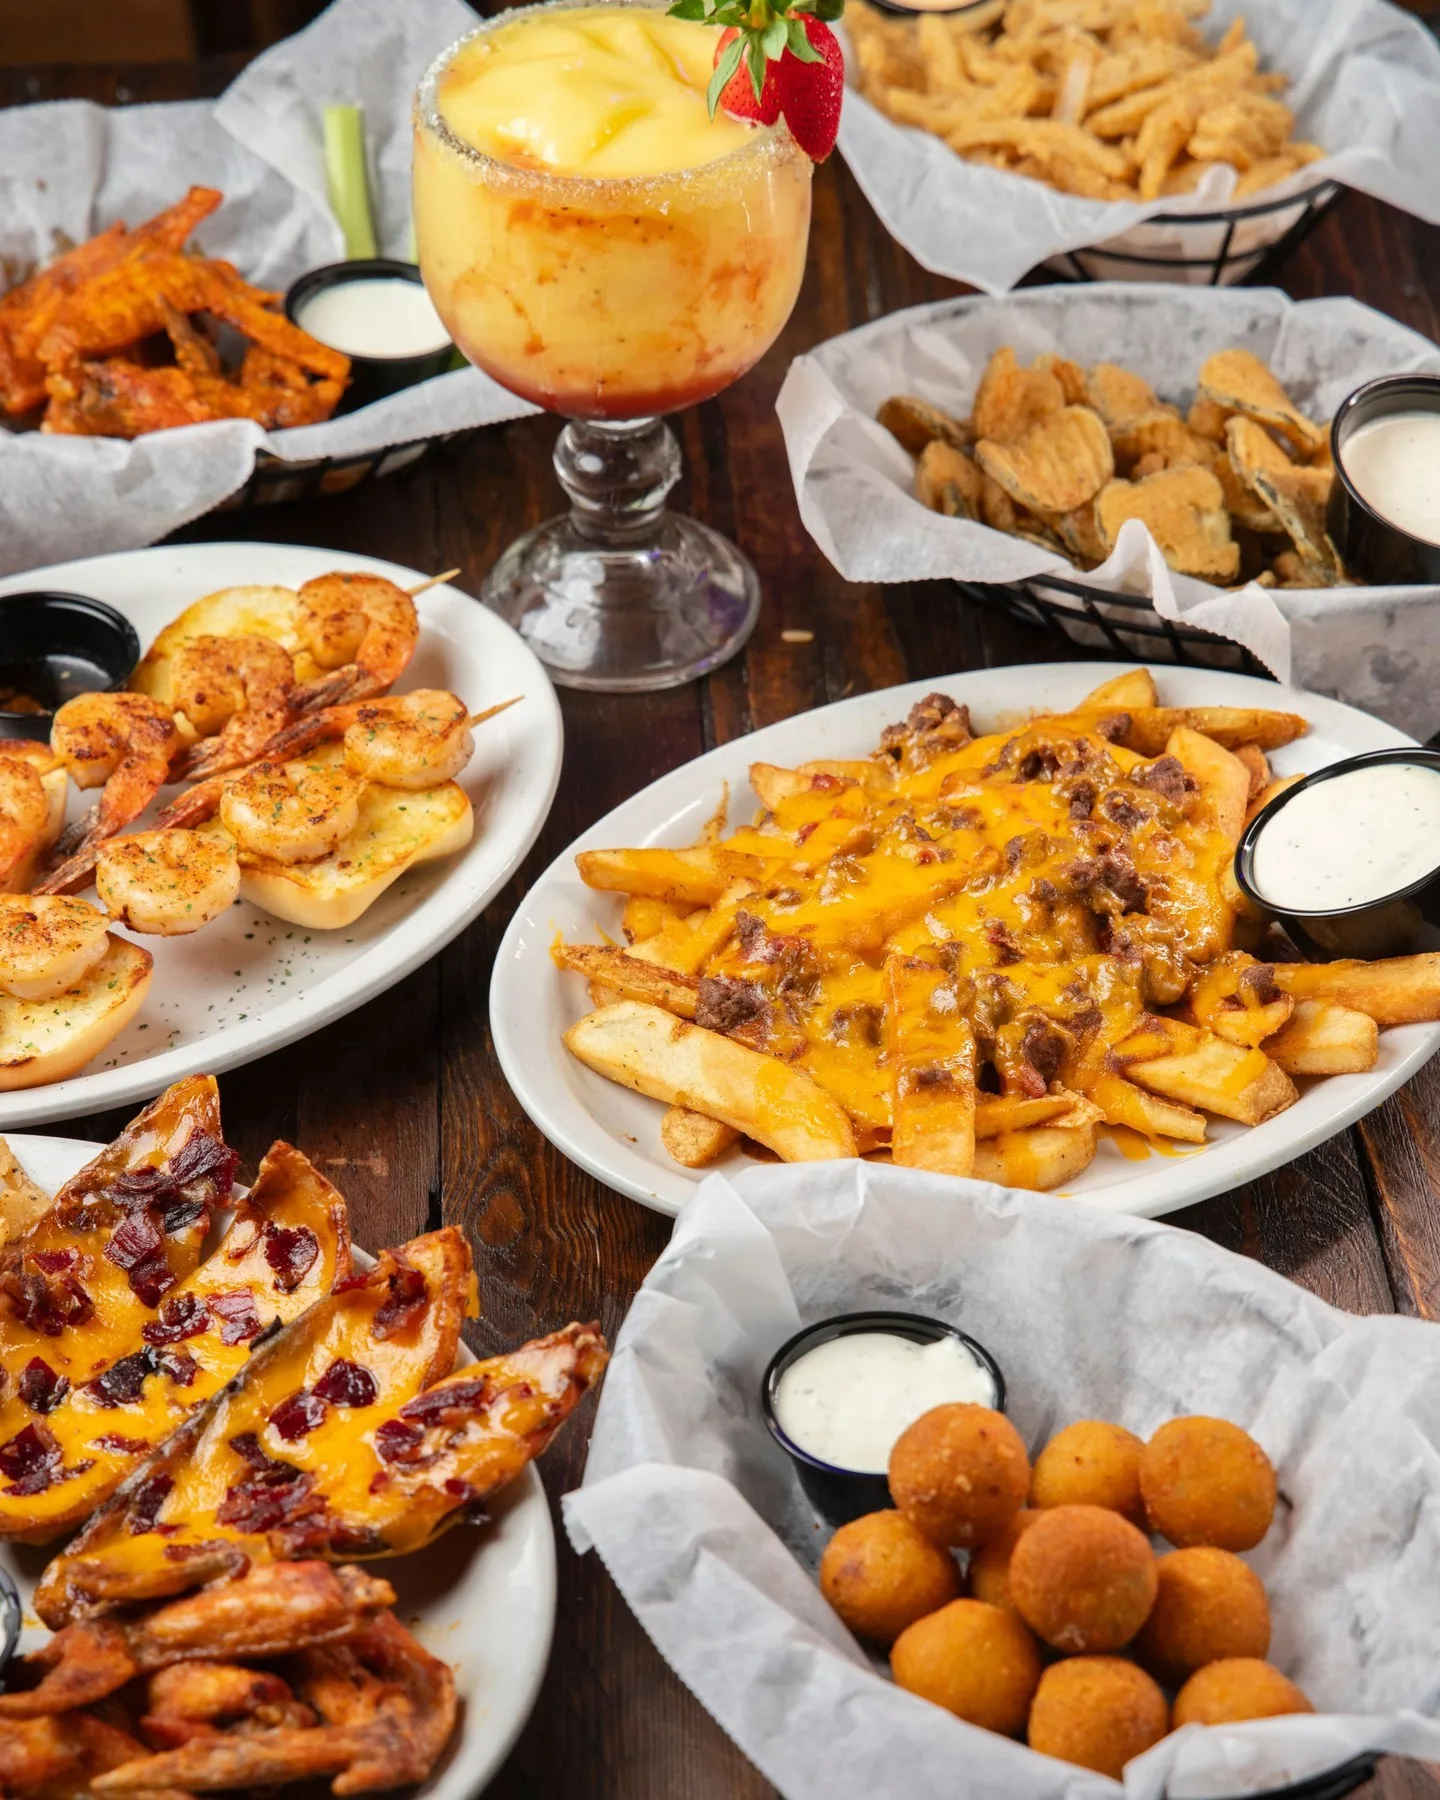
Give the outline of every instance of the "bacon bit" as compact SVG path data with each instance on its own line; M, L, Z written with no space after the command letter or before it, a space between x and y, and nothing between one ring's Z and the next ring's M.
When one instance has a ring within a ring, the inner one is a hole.
M12 1484L4 1490L7 1495L19 1497L29 1496L43 1492L52 1484L60 1468L63 1453L55 1439L45 1426L30 1424L0 1447L0 1471Z
M210 1314L204 1300L195 1295L177 1295L164 1302L157 1319L143 1326L141 1332L142 1340L153 1345L170 1345L207 1332L210 1321Z
M154 1308L176 1279L164 1256L164 1240L159 1225L146 1207L142 1206L129 1212L116 1228L104 1250L105 1258L126 1273L130 1287L143 1304Z
M802 825L796 835L797 844L803 845L818 827L819 821L809 821Z
M59 1404L69 1390L70 1384L68 1378L62 1377L41 1357L31 1359L20 1374L17 1384L18 1398L33 1412L46 1415Z
M493 1391L487 1377L474 1377L428 1390L416 1396L400 1409L400 1417L427 1426L455 1421L456 1417L477 1410L487 1402Z
M207 1208L201 1200L181 1200L162 1207L160 1218L161 1228L166 1235L172 1235L195 1223L207 1215Z
M347 1407L361 1407L373 1405L378 1395L378 1386L372 1373L363 1366L343 1358L337 1358L327 1369L315 1386L314 1392L320 1400Z
M304 1437L324 1420L327 1410L324 1400L317 1397L316 1393L302 1389L277 1405L270 1415L270 1424L285 1442L292 1442Z
M337 1294L358 1289L371 1284L373 1270L355 1273L334 1283L331 1292Z
M158 1366L177 1386L188 1387L193 1384L198 1372L198 1363L185 1351L167 1351L158 1356Z
M383 1341L408 1329L423 1315L428 1302L427 1288L423 1273L408 1262L401 1261L397 1256L397 1268L388 1275L389 1293L378 1309L372 1322L371 1333L373 1337Z
M0 1288L10 1300L15 1314L28 1328L56 1338L66 1327L83 1325L93 1314L94 1308L89 1296L72 1275L63 1275L53 1282L40 1274L16 1274L12 1272L0 1277Z
M273 1485L288 1483L299 1479L300 1471L295 1466L269 1456L262 1446L256 1433L244 1432L228 1440L230 1447L251 1469L253 1478Z
M420 1426L408 1423L398 1418L383 1421L374 1432L374 1444L378 1456L385 1463L412 1463L418 1460L424 1434Z
M282 1292L291 1293L297 1288L320 1255L320 1246L314 1233L307 1227L286 1228L267 1222L264 1234L264 1253L266 1261L275 1273L275 1287Z
M151 1447L148 1440L117 1433L106 1433L93 1440L94 1446L126 1454L138 1455L146 1451Z
M209 1297L209 1310L221 1320L221 1340L223 1344L233 1345L254 1337L262 1330L262 1322L256 1308L255 1298L250 1289L237 1289L214 1294Z
M85 1391L91 1394L101 1406L111 1408L137 1401L141 1396L145 1379L157 1366L154 1352L148 1348L121 1358L85 1385Z
M261 1534L297 1522L316 1508L310 1497L315 1477L294 1471L295 1479L284 1484L248 1481L229 1489L216 1514L218 1523L232 1526L245 1533Z
M446 1493L461 1499L466 1498L470 1492L469 1486L464 1480L457 1477L451 1477L444 1480L443 1487Z
M173 1478L162 1471L152 1475L142 1482L127 1510L127 1526L131 1534L141 1535L156 1529L156 1521L163 1505L174 1485Z
M39 1269L48 1274L54 1274L73 1265L77 1259L77 1254L74 1250L56 1250L28 1252L30 1259Z

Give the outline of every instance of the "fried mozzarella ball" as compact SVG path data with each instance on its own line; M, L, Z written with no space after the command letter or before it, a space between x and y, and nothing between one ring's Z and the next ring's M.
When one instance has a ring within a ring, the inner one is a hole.
M1119 1649L1133 1638L1147 1620L1157 1589L1156 1559L1146 1535L1118 1514L1102 1507L1061 1506L1039 1512L1034 1523L1021 1535L1011 1558L1009 1573L1010 1594L1021 1617L1051 1647L1070 1653L1101 1653Z
M1262 1540L1272 1521L1276 1499L1276 1472L1262 1448L1241 1428L1225 1420L1198 1416L1176 1419L1161 1427L1148 1442L1140 1459L1140 1484L1150 1528L1181 1548L1205 1544L1234 1552L1250 1549Z
M949 1553L932 1542L902 1513L889 1509L862 1516L840 1527L825 1547L820 1566L820 1588L826 1600L849 1628L858 1635L888 1645L918 1619L935 1612L957 1596L959 1585L957 1566Z
M1044 1670L1029 1715L1027 1741L1033 1750L1120 1780L1126 1764L1164 1738L1169 1726L1166 1699L1155 1681L1135 1664L1115 1656L1080 1656L1059 1662Z
M972 1597L983 1602L1015 1611L1009 1584L1009 1568L1014 1549L1021 1536L1038 1517L1038 1512L1023 1507L997 1535L972 1553L969 1562L969 1591Z
M1205 1545L1177 1550L1158 1559L1156 1600L1135 1647L1144 1661L1175 1684L1203 1665L1226 1659L1264 1657L1269 1647L1271 1625L1269 1605L1262 1581L1248 1565L1232 1553Z
M1041 1675L1040 1653L1028 1631L1012 1612L962 1597L911 1625L895 1642L891 1658L892 1673L898 1686L938 1705L967 1722L1000 1734L1015 1735L1022 1730Z
M1025 1500L1031 1472L1025 1447L1013 1425L999 1412L976 1404L962 1402L938 1406L920 1417L901 1434L891 1451L888 1472L891 1495L902 1512L933 1541L943 1546L972 1548L991 1540L1008 1524Z
M1212 1662L1191 1675L1175 1698L1174 1721L1176 1728L1188 1724L1214 1725L1289 1714L1314 1712L1314 1708L1303 1692L1274 1666L1258 1658L1244 1657Z
M1145 1525L1139 1481L1139 1467L1144 1441L1121 1426L1098 1420L1083 1420L1069 1426L1053 1437L1035 1461L1031 1476L1030 1505L1041 1510L1069 1504L1088 1504L1116 1511L1138 1526Z

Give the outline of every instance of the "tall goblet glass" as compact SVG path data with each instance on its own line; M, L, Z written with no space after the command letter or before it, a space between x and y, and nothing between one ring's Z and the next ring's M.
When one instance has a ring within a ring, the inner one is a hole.
M427 287L454 340L469 360L513 392L567 418L553 461L572 510L524 535L502 555L484 585L483 599L520 631L559 684L631 692L677 685L716 667L741 648L756 622L760 597L755 571L732 543L696 520L667 510L664 500L681 473L680 447L662 415L710 398L749 370L779 334L795 303L806 258L812 165L782 125L749 127L738 146L710 161L653 174L596 177L513 163L479 151L452 128L444 115L445 77L456 56L477 39L526 19L573 11L586 0L558 0L505 13L440 56L420 84L415 113L414 206L420 265Z

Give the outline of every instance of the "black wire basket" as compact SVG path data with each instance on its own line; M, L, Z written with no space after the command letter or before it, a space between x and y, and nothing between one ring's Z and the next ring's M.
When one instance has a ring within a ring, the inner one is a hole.
M1154 250L1139 248L1114 249L1101 245L1069 251L1048 260L1046 269L1067 281L1173 279L1179 274L1191 285L1224 285L1264 282L1317 226L1345 191L1338 183L1324 179L1309 188L1241 206L1200 213L1155 215L1126 235L1136 241L1148 234L1157 238ZM1196 254L1178 254L1158 241L1164 234L1178 230L1197 240L1205 236L1204 248L1195 242ZM1268 235L1271 225L1279 226L1274 236Z
M1067 579L1048 575L1035 577L1022 584L992 585L960 580L954 584L965 599L1042 629L1059 629L1086 647L1108 649L1120 660L1149 662L1164 661L1272 678L1269 671L1244 647L1200 629L1161 617L1147 596L1101 591Z
M476 427L436 437L420 439L355 454L290 461L262 452L248 481L215 510L224 512L249 511L261 506L303 500L348 492L373 480L415 469L431 452L454 457L476 434Z

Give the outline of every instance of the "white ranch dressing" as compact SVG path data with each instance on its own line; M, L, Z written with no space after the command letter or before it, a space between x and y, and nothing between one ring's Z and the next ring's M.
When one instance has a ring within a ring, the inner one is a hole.
M1353 487L1372 508L1391 523L1422 541L1440 544L1440 411L1405 411L1379 417L1360 425L1344 442L1340 456Z
M297 308L297 324L314 338L345 355L384 359L400 359L438 351L451 340L423 284L396 277L368 277L333 282L314 291Z
M1254 843L1251 876L1258 894L1279 909L1300 912L1336 911L1377 901L1412 885L1440 866L1440 770L1405 761L1372 764L1315 784L1290 799L1260 831Z
M815 1346L787 1367L777 1382L773 1402L776 1419L786 1435L800 1450L835 1467L862 1473L884 1473L896 1438L914 1421L938 1405L965 1401L992 1407L996 1397L991 1374L958 1339L948 1336L922 1344L892 1333L877 1331L846 1334Z

